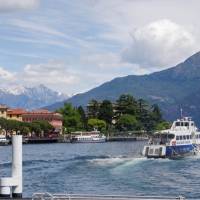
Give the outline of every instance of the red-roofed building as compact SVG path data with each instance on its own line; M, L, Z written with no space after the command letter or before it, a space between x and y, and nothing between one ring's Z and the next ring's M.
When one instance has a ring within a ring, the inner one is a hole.
M19 121L23 121L22 116L24 114L28 111L25 110L20 108L15 108L17 109L8 109L7 112L6 117L7 115L7 119L10 119Z
M0 117L6 118L7 119L20 121L24 122L43 121L47 121L54 127L56 132L62 133L63 119L61 114L53 112L43 109L35 110L30 112L20 108L11 109L4 105L0 105Z
M37 110L39 111L27 112L23 114L22 115L22 121L27 122L40 121L45 120L43 121L48 121L55 129L56 131L61 132L62 130L63 121L62 120L62 115L58 113L52 112L50 112L46 110L45 111L43 110Z

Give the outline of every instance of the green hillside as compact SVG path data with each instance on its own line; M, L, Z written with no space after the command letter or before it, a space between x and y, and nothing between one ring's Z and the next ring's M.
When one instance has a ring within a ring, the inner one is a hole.
M86 105L92 99L102 100L107 99L114 101L118 98L120 94L124 94L128 93L132 95L137 98L144 98L152 103L156 103L160 106L163 111L166 118L172 120L179 116L180 108L184 108L184 114L191 116L200 124L200 105L199 107L200 97L200 51L183 62L174 67L159 72L153 73L149 75L145 75L139 76L131 75L124 77L116 78L97 87L87 92L80 94L74 96L67 100L67 102L71 102L74 106L82 105ZM63 105L63 102L62 102L49 106L50 109L55 109Z

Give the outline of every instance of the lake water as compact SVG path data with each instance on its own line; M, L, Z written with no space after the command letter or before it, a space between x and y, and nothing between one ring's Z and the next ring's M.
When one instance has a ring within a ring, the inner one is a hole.
M183 195L190 198L200 198L200 157L190 157L180 160L156 159L158 160L142 158L140 155L144 142L111 142L113 143L91 144L53 144L23 145L23 164L24 186L24 196L30 196L35 192L66 193L91 194L114 194L118 195L122 194L131 195ZM11 146L0 147L0 176L10 176L11 170Z

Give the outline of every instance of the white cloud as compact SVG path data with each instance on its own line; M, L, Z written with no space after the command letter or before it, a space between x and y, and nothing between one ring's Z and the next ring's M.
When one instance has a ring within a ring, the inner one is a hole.
M31 31L35 32L39 32L42 33L56 36L61 37L65 37L65 34L56 30L52 28L47 26L48 25L42 24L42 25L35 22L23 20L17 19L12 19L14 20L10 21L10 24L19 28L20 28Z
M16 10L31 9L37 7L39 4L39 0L0 0L0 12L14 11Z
M141 67L154 69L158 69L165 68L184 60L193 53L197 51L198 49L196 38L191 33L181 26L169 20L162 20L156 21L145 26L141 28L135 30L132 35L132 40L131 44L128 48L123 51L122 55L122 59L127 62L139 64Z
M14 74L8 71L1 67L0 68L0 80L5 81L9 81L13 79L14 78Z
M25 84L31 85L40 84L44 84L52 88L59 90L61 90L60 86L65 87L66 87L75 83L78 81L77 77L69 71L68 70L66 66L63 62L52 60L54 61L49 61L48 63L34 64L30 64L26 65L23 71L24 72L19 73L20 78L21 76L21 81Z
M60 0L42 0L39 9L30 12L12 13L1 15L0 29L1 41L1 66L13 66L7 69L18 71L16 80L21 83L31 85L42 83L54 89L75 93L89 89L113 78L133 74L142 74L160 70L173 65L184 60L198 50L198 46L200 39L200 22L198 22L200 1L196 0L185 1L179 0L168 1L164 0L79 0L72 1ZM31 8L38 6L40 0L0 0L0 12ZM65 63L58 61L48 61L51 59L61 60Z
M106 53L97 53L85 55L81 56L80 62L83 66L87 66L87 70L95 73L97 70L99 75L101 74L103 81L106 78L107 81L112 78L115 78L115 76L126 75L133 73L136 74L140 75L141 74L148 73L148 71L143 69L139 67L139 65L127 62L122 60L121 57L120 53L114 53L108 52ZM105 72L106 70L106 74Z

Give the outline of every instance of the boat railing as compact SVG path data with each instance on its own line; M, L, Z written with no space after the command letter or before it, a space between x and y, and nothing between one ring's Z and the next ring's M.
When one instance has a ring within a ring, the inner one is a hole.
M123 200L121 199L126 200L186 200L186 198L185 197L180 195L178 196L140 196L122 195L97 195L79 194L60 194L42 193L34 193L32 197L32 200Z

